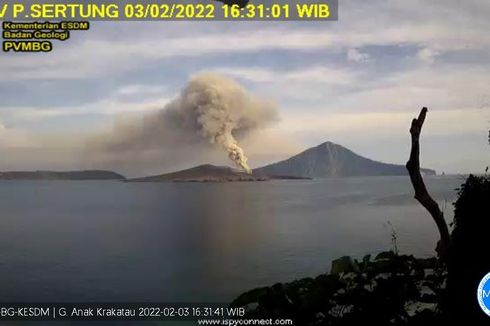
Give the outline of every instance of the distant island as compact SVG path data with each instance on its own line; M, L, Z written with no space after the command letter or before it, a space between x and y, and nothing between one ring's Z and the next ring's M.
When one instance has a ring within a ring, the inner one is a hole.
M133 182L252 182L274 180L307 179L333 177L368 176L384 176L407 175L407 171L404 165L389 164L376 161L363 157L340 145L330 142L326 142L314 147L310 148L288 159L254 169L252 174L248 174L242 171L225 166L218 166L206 164L179 171L157 175L138 178L128 179L122 175L111 171L100 170L70 171L63 172L55 171L22 171L0 172L0 180L117 180ZM421 169L421 172L427 175L435 175L436 171L429 169Z
M209 164L205 164L188 169L170 173L140 178L130 179L127 181L132 182L209 182L246 182L267 181L273 179L306 179L301 177L287 176L270 176L250 174L224 166L217 166Z
M407 175L407 171L404 165L398 165L379 162L363 157L340 145L330 142L326 142L315 147L310 148L288 159L262 167L254 169L252 175L232 168L207 164L179 171L158 175L132 179L127 180L131 182L216 182L259 181L293 179L306 179L330 177L369 176L380 176ZM429 169L421 169L426 175L435 175L436 171Z
M310 148L288 159L253 170L256 175L286 175L311 178L332 177L365 176L383 176L404 175L408 174L405 166L379 162L363 157L340 145L330 142L326 142L314 147ZM435 175L436 171L429 169L421 169L422 173L429 175Z
M86 170L84 171L20 171L0 172L0 180L125 180L125 177L122 175L111 171L99 170Z

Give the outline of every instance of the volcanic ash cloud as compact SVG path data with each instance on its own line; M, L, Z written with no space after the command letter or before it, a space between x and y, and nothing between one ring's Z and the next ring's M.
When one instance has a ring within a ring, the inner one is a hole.
M277 112L274 106L269 102L258 98L246 91L243 87L233 80L217 74L205 73L193 77L185 88L181 91L180 95L165 108L164 115L166 121L180 127L185 131L194 133L206 139L211 143L226 151L228 156L235 165L248 173L252 172L247 162L247 158L244 151L238 143L237 138L267 124L277 118Z

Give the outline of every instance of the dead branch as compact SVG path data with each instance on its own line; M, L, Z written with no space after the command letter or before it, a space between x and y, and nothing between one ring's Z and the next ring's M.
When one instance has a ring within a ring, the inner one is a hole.
M427 111L427 107L423 107L418 118L413 119L410 130L412 147L411 150L410 157L406 165L414 190L415 194L414 198L428 211L434 220L438 228L440 235L440 239L437 245L436 251L440 258L444 259L449 248L450 236L447 224L444 218L444 216L438 205L430 195L427 190L420 171L420 162L419 158L420 152L420 135Z

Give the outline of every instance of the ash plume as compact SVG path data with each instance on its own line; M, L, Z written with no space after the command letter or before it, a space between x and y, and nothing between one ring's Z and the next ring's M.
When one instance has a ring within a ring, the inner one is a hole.
M180 95L169 107L167 114L180 123L177 124L195 131L212 143L218 146L227 152L228 156L236 166L251 174L251 170L247 163L247 157L233 134L238 133L256 128L271 118L271 112L265 109L264 103L252 97L237 83L227 78L213 74L203 74L193 77Z
M209 158L212 153L216 154L213 148L224 150L234 165L248 173L252 173L245 152L239 144L239 140L277 119L278 115L275 105L269 101L254 96L232 79L213 73L202 73L192 77L177 97L166 105L162 110L145 115L142 119L133 118L117 125L109 134L99 135L95 141L89 144L89 148L97 148L98 152L96 166L112 166L133 160L163 161L163 165L172 166L186 164L197 159ZM130 167L126 165L123 169Z

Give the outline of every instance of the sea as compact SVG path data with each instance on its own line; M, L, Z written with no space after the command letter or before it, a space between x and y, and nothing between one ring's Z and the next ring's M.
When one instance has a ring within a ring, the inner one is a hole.
M415 199L408 176L388 176L225 183L133 183L114 181L0 181L0 302L229 302L243 292L254 288L330 272L331 261L346 254L356 258L389 250L421 257L433 257L438 235L436 227L430 216ZM457 195L457 189L464 180L464 176L431 176L425 178L429 190L439 204L449 223L453 217L453 203Z

